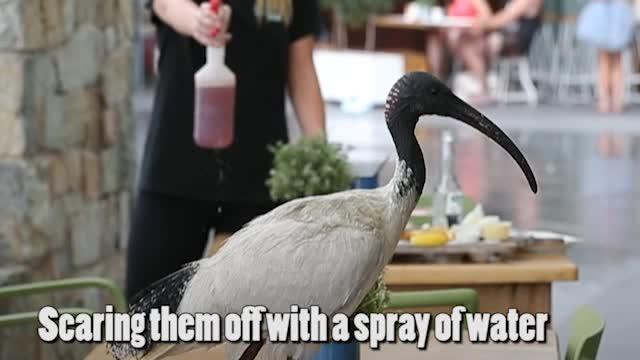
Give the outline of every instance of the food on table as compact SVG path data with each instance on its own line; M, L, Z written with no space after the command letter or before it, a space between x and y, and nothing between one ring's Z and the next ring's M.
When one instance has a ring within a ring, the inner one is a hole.
M477 204L472 211L469 212L464 218L461 223L461 225L471 225L476 224L484 218L485 216L482 205L481 204Z
M477 243L482 240L491 242L494 241L502 241L510 238L512 226L511 222L501 220L499 216L486 216L483 209L482 205L478 203L473 210L468 213L460 223L449 228L442 226L436 226L432 227L428 222L420 225L412 224L412 226L408 226L402 234L402 238L410 240L410 243L415 246L440 246L449 244L453 245Z
M500 241L505 240L509 238L511 233L511 222L502 221L495 223L490 223L483 226L482 231L482 235L485 241Z
M477 225L482 228L487 225L494 224L496 224L500 222L500 218L497 216L485 216L477 222Z
M410 243L415 246L430 247L441 246L446 244L451 238L450 234L448 230L444 228L433 228L421 231L417 231L412 234L410 238Z
M451 244L466 244L475 243L480 240L481 233L481 229L474 225L463 225L461 226L457 226L452 229L453 234Z

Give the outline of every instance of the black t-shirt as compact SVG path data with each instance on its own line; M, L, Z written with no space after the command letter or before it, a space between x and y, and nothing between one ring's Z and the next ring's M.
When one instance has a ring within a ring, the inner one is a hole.
M316 0L257 0L263 8L259 9L254 0L226 0L233 10L229 30L233 38L226 46L226 64L235 73L237 80L235 114L235 135L233 145L225 150L211 150L198 147L193 140L194 74L205 64L205 48L190 37L179 34L152 13L152 20L156 27L159 50L158 77L151 123L148 135L140 177L140 188L178 196L207 200L234 202L259 203L271 202L265 182L272 166L273 156L268 149L269 145L288 140L285 112L285 91L288 75L288 57L289 45L298 39L318 32L319 12ZM292 11L289 17L277 11L283 6L272 6L272 2L278 5L286 4ZM199 4L204 0L193 0Z

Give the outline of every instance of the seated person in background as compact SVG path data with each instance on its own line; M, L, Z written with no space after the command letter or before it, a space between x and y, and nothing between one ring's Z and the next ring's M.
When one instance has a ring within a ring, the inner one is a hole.
M528 50L534 35L541 23L541 16L544 0L508 0L503 9L488 17L477 19L473 27L476 31L491 33L488 42L489 53L493 59L500 55L512 56L515 55L524 55Z
M472 74L477 80L480 85L480 93L470 101L477 104L486 103L489 99L487 81L486 77L487 71L487 66L485 57L486 51L486 47L484 33L474 28L449 28L445 33L447 45L452 54L456 58L461 59L464 65ZM472 18L477 22L482 22L491 17L491 9L486 0L453 0L448 7L447 12L447 16Z

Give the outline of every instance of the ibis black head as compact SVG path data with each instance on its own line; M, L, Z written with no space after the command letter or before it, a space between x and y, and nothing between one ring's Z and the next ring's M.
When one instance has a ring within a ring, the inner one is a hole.
M478 130L493 140L508 152L522 170L533 192L537 193L537 183L534 175L527 161L515 144L505 133L483 114L459 98L443 83L431 74L424 72L410 72L397 81L389 93L385 110L385 117L389 129L393 132L395 127L415 127L419 117L423 115L438 115L452 118L463 122Z

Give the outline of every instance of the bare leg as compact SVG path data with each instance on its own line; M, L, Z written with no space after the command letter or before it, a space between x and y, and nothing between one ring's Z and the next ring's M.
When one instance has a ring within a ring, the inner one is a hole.
M487 52L489 56L489 61L493 63L498 61L505 42L504 35L498 32L494 32L486 36L486 44Z
M443 80L445 76L444 68L444 59L445 55L444 44L444 35L440 32L429 32L425 35L425 39L426 57L429 64L430 72L438 78Z
M611 96L611 107L612 111L617 112L622 112L624 105L624 83L623 79L622 56L623 55L619 52L615 53L610 53L611 79L610 78Z
M474 34L453 29L447 35L447 44L453 55L461 59L464 65L473 75L477 79L481 86L481 92L480 97L488 97L488 89L486 76L487 68L485 57L485 43L483 34Z
M462 38L462 30L458 29L451 29L442 35L445 37L447 47L453 56L457 57L461 57L460 50L462 46L461 42Z
M482 35L474 35L466 33L462 36L459 48L460 54L465 65L477 80L480 83L481 89L480 97L488 97L487 72L487 66L485 56L485 42Z
M599 139L598 146L600 154L604 157L610 157L612 152L612 136L614 136L610 133L604 133L599 136Z
M598 89L598 110L601 112L609 112L611 108L610 105L610 90L611 86L610 77L610 58L608 52L601 51L598 56L599 56L599 66Z

